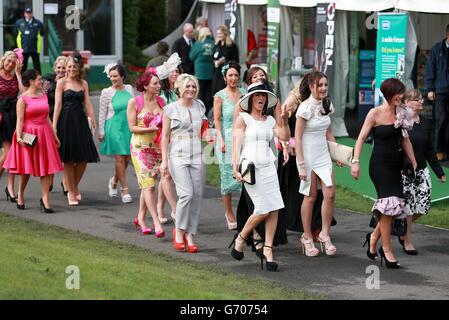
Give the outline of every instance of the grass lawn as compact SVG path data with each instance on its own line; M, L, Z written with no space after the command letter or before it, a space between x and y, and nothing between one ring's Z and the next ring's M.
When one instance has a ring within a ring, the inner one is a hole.
M337 185L336 188L336 192L335 207L342 209L359 213L370 213L373 203L373 201L358 194L348 189L348 188ZM429 214L423 217L416 222L419 223L438 227L449 228L449 200L444 200L432 205ZM210 185L219 187L220 183L220 176L218 166L213 164L207 166L207 170L206 183Z
M151 251L122 243L108 241L80 233L11 216L0 214L0 263L1 267L0 278L0 299L149 299L153 300L190 299L236 300L245 299L316 299L316 296L306 295L302 292L284 288L267 281L238 275L227 270L197 263L192 263L165 255L152 253ZM80 290L70 290L66 289L66 279L71 275L64 273L71 264L80 268Z

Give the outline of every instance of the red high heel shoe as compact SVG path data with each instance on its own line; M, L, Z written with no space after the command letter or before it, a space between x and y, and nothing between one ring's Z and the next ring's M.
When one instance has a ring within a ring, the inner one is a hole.
M173 228L172 234L173 236L173 245L175 250L180 251L185 251L185 243L183 242L178 243L176 240L176 228Z
M134 223L136 230L136 238L138 233L138 228L140 227L143 235L148 235L153 233L153 230L151 228L145 227L140 226L139 222L137 217L134 218Z
M184 233L183 237L185 245L186 248L187 246L187 252L192 253L197 253L199 250L197 246L195 245L189 245L185 234Z
M162 229L161 231L155 231L155 234L157 238L161 238L165 237L165 233ZM156 230L154 226L153 225L153 229Z

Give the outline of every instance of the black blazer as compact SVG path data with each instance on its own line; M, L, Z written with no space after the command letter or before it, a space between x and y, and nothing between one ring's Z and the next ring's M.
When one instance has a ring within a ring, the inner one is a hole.
M194 75L194 66L192 61L190 61L189 56L190 50L191 52L191 47L188 46L183 36L174 42L172 48L172 53L177 52L182 61L181 64L182 72ZM195 42L194 38L193 40L192 38L192 47Z

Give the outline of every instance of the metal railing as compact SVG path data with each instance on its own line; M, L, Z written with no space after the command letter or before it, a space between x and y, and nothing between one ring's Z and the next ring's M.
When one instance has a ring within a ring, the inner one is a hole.
M58 33L54 25L50 19L48 19L48 45L49 61L51 66L53 66L54 62L58 56L60 56L62 52L63 43L61 38Z

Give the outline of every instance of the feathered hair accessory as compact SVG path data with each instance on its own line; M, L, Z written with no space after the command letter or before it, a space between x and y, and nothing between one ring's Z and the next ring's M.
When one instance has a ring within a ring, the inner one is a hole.
M17 48L12 51L15 53L15 54L18 60L19 64L22 64L23 62L23 49L21 48Z
M178 54L178 53L175 52L170 56L168 60L161 65L156 68L148 68L146 71L154 74L158 76L160 80L162 80L168 78L170 73L178 68L178 67L181 63L181 59Z
M109 78L110 80L109 72L111 68L117 65L117 63L110 63L106 65L105 65L103 73L106 73L107 78Z

